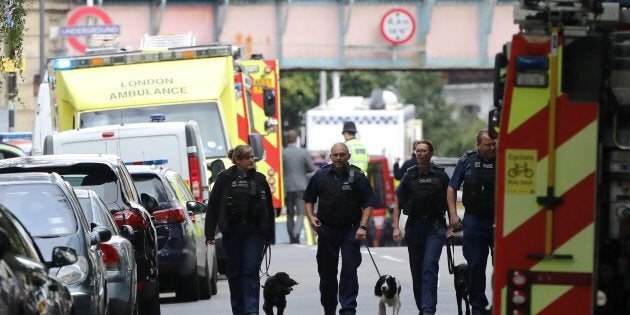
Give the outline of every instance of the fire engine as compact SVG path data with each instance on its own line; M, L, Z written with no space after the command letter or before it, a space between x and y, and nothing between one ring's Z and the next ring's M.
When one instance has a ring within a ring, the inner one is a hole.
M495 108L489 116L489 129L497 138L496 223L493 287L493 314L630 314L630 31L630 2L576 1L540 1L522 0L515 4L514 19L521 29L495 58Z

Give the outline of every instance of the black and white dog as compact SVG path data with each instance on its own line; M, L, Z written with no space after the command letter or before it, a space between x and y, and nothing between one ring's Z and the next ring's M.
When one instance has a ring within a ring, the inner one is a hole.
M378 315L386 315L386 305L393 307L393 315L398 315L401 304L400 297L401 285L398 279L391 275L382 275L378 280L375 286L375 295L379 297L379 308Z
M263 287L263 296L264 300L263 309L267 315L274 315L273 311L274 305L277 309L277 314L282 315L287 304L286 295L290 294L293 289L292 287L298 284L296 281L289 277L287 273L283 272L279 272L265 280Z

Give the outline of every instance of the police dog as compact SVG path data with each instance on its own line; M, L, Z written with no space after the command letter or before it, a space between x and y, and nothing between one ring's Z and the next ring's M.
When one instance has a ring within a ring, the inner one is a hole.
M462 306L462 301L466 302L465 303L466 311L466 315L470 315L469 290L469 282L468 277L469 275L468 266L465 262L453 267L454 282L454 286L456 293L456 297L458 308L458 315L463 315Z
M263 309L266 315L274 315L273 309L275 305L277 309L277 315L282 315L287 304L286 295L290 294L293 289L292 287L298 284L296 281L289 277L287 273L283 272L279 272L267 279L262 287L263 289L263 296L264 300Z
M401 304L400 297L401 285L398 279L391 275L383 275L379 277L379 278L375 286L375 295L379 297L379 308L378 315L386 315L386 306L391 306L393 309L393 315L398 315Z

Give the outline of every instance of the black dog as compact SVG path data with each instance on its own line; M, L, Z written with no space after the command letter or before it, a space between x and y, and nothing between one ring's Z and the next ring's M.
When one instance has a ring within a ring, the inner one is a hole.
M263 309L267 315L273 315L273 307L277 307L277 314L282 315L287 304L286 297L293 289L292 287L298 284L296 281L289 277L287 273L283 272L279 272L267 279L262 287L264 300Z
M389 275L383 275L379 277L379 278L375 286L375 295L379 297L379 308L378 315L386 315L386 305L393 307L393 315L397 315L399 311L401 305L400 296L401 289L401 285L398 279L393 276Z
M455 289L458 308L458 314L463 315L462 308L462 299L465 303L466 311L466 315L470 315L469 290L469 286L468 275L469 277L468 265L465 263L461 263L454 267L454 285Z

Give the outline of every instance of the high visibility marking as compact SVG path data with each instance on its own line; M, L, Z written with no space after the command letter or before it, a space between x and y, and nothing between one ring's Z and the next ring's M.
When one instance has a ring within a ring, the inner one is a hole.
M589 224L589 225L576 234L565 243L555 249L557 253L569 253L573 255L573 260L558 260L550 259L542 260L530 268L533 271L577 272L592 273L592 264L594 249L594 244L592 237L594 234L594 224Z
M538 314L546 307L550 304L554 302L563 295L571 290L574 286L562 285L532 285L531 292L531 298L534 303L531 303L531 314Z

